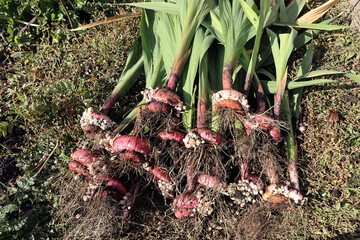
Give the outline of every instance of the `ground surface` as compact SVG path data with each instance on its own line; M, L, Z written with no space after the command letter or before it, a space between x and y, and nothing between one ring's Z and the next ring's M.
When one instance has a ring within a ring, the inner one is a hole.
M0 208L0 239L61 238L71 232L71 228L58 219L56 212L59 202L59 184L66 183L64 176L68 176L67 164L71 153L86 141L78 124L78 119L85 108L89 106L99 107L119 78L131 43L138 33L138 19L108 25L79 34L82 43L62 44L43 43L36 51L20 51L2 56L1 60L5 63L0 74L0 122L11 122L15 127L8 136L0 138ZM298 131L300 147L299 152L299 165L302 189L309 199L307 206L283 210L273 209L261 203L234 219L229 219L233 224L225 230L220 222L221 216L205 219L175 221L173 214L164 204L162 197L150 186L141 191L131 216L123 226L122 239L211 239L220 238L269 239L354 239L360 235L360 85L339 76L333 76L338 83L309 89L304 94L300 124L306 128L303 132ZM315 42L315 57L312 69L330 69L360 74L360 35L356 21L359 3L350 14L336 23L355 26L349 30L320 34ZM128 95L122 98L111 116L115 120L120 120L124 114L135 106L140 98L139 90L144 87L140 81ZM351 5L347 2L328 14L327 18L335 16L345 8L356 5L357 1L350 0Z

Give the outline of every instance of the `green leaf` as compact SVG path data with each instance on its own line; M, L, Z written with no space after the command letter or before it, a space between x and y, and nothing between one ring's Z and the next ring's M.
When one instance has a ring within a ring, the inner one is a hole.
M269 77L270 81L276 81L276 77L271 73L268 71L264 69L261 68L256 71L258 74L262 74L268 77Z
M165 76L165 70L162 56L161 51L159 37L155 34L155 30L157 27L159 19L153 11L144 10L142 15L140 31L141 31L142 48L144 63L144 68L146 79L146 88L150 87L150 86L155 88L161 86L166 82L162 80L164 80Z
M116 86L113 91L113 93L116 93L120 95L125 94L130 88L137 80L140 75L144 72L143 63L144 63L142 55L142 50L140 38L138 38L133 44L132 48L128 56L124 69Z
M220 20L219 12L219 8L218 7L210 11L210 13L205 19L202 23L202 25L206 27L215 37L218 41L222 43L225 42L224 35L222 30L222 26Z
M172 66L174 61L175 51L176 51L175 47L179 44L177 42L181 37L181 33L179 29L175 27L177 21L179 21L177 17L164 13L157 13L159 17L159 20L155 29L155 31L159 39L161 52L162 54L165 69L168 76L170 75Z
M317 30L325 30L329 31L338 30L344 29L349 27L347 26L331 25L323 24L305 23L284 22L283 22L275 22L271 25L280 26L284 26L296 28L312 29Z
M238 0L241 5L244 12L248 18L249 20L255 28L257 30L259 26L259 17L257 13L243 0Z
M337 82L335 80L325 79L315 79L317 80L313 80L297 82L291 81L293 82L288 83L286 89L290 90L300 88L312 86L321 84ZM268 94L275 94L277 90L276 82L272 81L267 81L261 80L261 83L263 87L265 92Z
M320 30L306 30L306 31L298 35L295 40L294 45L294 49L296 50L303 46L304 45L308 42L310 41L316 36L320 33ZM329 24L337 18L333 18L326 20L320 23L325 25Z
M304 56L301 64L297 73L296 79L297 78L306 74L310 71L313 58L314 50L314 43L312 42L306 52Z
M19 100L22 102L24 102L24 98L19 94L17 94L18 101Z
M137 107L134 109L124 118L113 132L116 133L120 133L122 132L133 122L137 115L138 111L138 107ZM139 106L145 103L144 99L142 102L138 104Z
M268 14L267 14L264 27L266 27L270 25L274 22L276 21L278 14L280 6L280 3L279 2L274 5L270 7L270 11L268 11Z
M297 34L297 30L291 29L291 34L287 33L279 34L279 37L272 31L268 28L267 31L269 37L271 48L273 55L276 71L276 76L277 86L279 90L284 89L283 83L284 84L285 84L284 80L287 70L287 63L290 56L293 50L294 46L294 40ZM279 45L279 41L280 39L280 43Z
M188 52L189 50L195 34L200 25L213 6L213 0L197 0L199 1L184 0L176 3L180 13L176 16L163 13L159 13L160 20L159 21L157 34L159 35L161 43L161 48L165 66L168 76L171 70L175 67L179 70L183 68L185 64L184 57ZM179 71L177 74L181 74Z
M177 66L179 62L188 51L193 40L195 34L200 25L213 7L214 0L199 0L195 1L191 0L182 0L179 7L180 9L180 21L181 37L177 43L173 66Z
M277 36L274 32L269 29L267 29L266 28L269 39L272 53L273 53L273 56L275 64L276 65L281 66L278 64L281 64L280 48ZM280 69L276 71L276 72L280 72Z
M252 52L247 69L245 80L243 91L247 96L250 90L250 86L255 72L256 65L258 60L260 46L265 22L266 19L265 19L269 11L270 7L270 1L268 0L262 0L260 4L260 14L258 20L258 26L254 27L257 28L255 39L255 41ZM247 56L245 53L245 57Z
M316 70L307 73L295 79L296 81L299 80L307 78L311 78L316 77L328 75L342 75L350 79L360 83L360 76L358 75L347 73L342 72L338 71L330 70Z
M124 5L128 5L156 11L165 12L165 13L178 15L180 12L179 6L176 4L168 2L143 2L139 3L127 3Z
M298 153L296 138L295 140L295 135L292 123L292 115L290 107L289 96L289 95L288 91L285 91L283 99L281 116L283 120L285 120L289 128L289 132L285 135L284 140L288 160L290 164L293 163L297 164L296 163L298 158L297 151ZM294 184L295 189L299 189L298 183L298 179L291 179L293 185Z
M307 1L308 0L299 0L295 1L291 1L293 2L288 6L286 11L288 18L288 22L295 22L295 21L303 9Z
M291 105L293 106L293 110L294 116L296 120L297 121L298 121L300 114L300 106L303 93L304 88L298 88L293 90L289 97L290 99Z
M307 31L301 33L296 36L294 43L294 51L295 51L313 39L313 37L317 36L320 32L320 30L305 30ZM259 55L259 59L258 63L256 67L257 68L261 66L266 66L271 64L274 62L272 58L270 58L271 53L271 49L266 42L262 42L260 51ZM321 24L328 24L335 20L337 18L334 18L321 22Z
M256 35L256 31L255 29L245 14L243 9L238 1L232 1L232 5L229 0L224 0L219 2L219 14L222 28L223 40L222 44L225 46L224 63L227 64L232 62L235 66L241 53L241 49L245 46L246 43ZM246 4L254 4L254 1L247 1Z
M181 97L186 105L190 107L194 100L194 83L195 83L199 65L203 58L206 52L207 52L215 38L209 31L205 31L205 29L201 27L197 31L194 38L193 44L193 48L189 59L189 63L187 67L184 71L184 76L179 83L179 89L182 89L181 93ZM191 122L193 114L192 109L188 110L190 111L185 112L184 117L186 121L186 126L190 127L189 130L192 127ZM185 115L189 114L189 116Z
M222 80L221 82L222 76L222 67L220 67L224 65L224 46L220 45L215 49L211 51L209 51L209 62L208 60L209 65L209 69L211 69L212 73L209 77L209 80L212 91L216 92L217 91L222 90Z
M195 114L195 108L196 94L197 86L195 86L193 90L192 97L189 109L187 109L183 115L184 128L188 131L190 131L193 127L193 122Z
M307 87L321 84L337 82L335 80L325 79L315 79L317 80L301 81L297 81L295 82L293 81L288 84L288 89L291 90L293 89Z
M344 73L343 75L351 80L353 80L358 83L360 83L360 76L358 75L348 73Z
M14 21L22 24L27 25L34 27L40 27L40 25L24 21L17 19L12 18L7 16L1 15L0 14L0 19L6 20L9 21Z
M308 72L300 76L296 77L294 81L303 79L307 78L311 78L316 77L327 75L344 74L343 72L331 70L316 70L314 71Z
M288 19L288 15L286 14L288 14L286 9L284 0L280 0L279 3L280 1L280 21L285 22L289 21Z

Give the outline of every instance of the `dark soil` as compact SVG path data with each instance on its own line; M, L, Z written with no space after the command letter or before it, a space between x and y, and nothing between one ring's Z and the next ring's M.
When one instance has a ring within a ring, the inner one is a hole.
M0 143L3 149L0 158L0 184L1 182L0 194L3 194L4 188L3 184L7 186L12 182L14 182L17 177L23 174L23 170L18 167L16 159L19 159L22 151L21 148L25 144L27 140L25 131L19 128L17 128L12 131L12 133L4 139L0 137Z

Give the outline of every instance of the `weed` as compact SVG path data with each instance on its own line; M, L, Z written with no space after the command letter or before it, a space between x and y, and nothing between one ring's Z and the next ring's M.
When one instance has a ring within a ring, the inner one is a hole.
M89 106L102 106L102 101L116 84L123 68L126 57L132 42L138 35L137 20L125 24L120 22L90 30L78 35L81 44L70 44L64 41L52 46L52 40L45 39L43 43L37 47L36 51L13 52L5 62L8 67L1 73L0 108L0 122L6 122L7 136L0 138L1 149L0 158L12 163L11 167L21 168L13 173L22 174L22 170L27 174L13 186L1 188L3 195L0 205L1 217L1 232L0 239L28 239L32 237L36 239L59 236L68 230L60 225L55 225L56 217L53 211L56 207L57 197L56 191L50 181L54 174L60 174L66 171L70 153L77 147L77 142L85 141L85 137L80 137L81 129L78 121L84 109ZM120 114L113 119L118 119L137 104L133 102L118 109L114 114ZM17 175L5 175L2 170L1 180L5 184L16 182ZM119 100L124 103L135 98L128 96ZM26 179L32 180L31 184L19 186ZM9 123L13 123L13 129L10 134ZM5 126L0 129L5 131ZM9 167L2 164L1 167Z

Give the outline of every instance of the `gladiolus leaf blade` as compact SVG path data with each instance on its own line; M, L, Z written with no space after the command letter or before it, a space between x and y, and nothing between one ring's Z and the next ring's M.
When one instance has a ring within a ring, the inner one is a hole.
M322 84L335 82L335 80L325 79L318 79L314 80L304 81L296 82L292 82L288 83L286 88L289 90L317 85ZM277 90L276 82L272 81L266 81L262 80L261 83L263 87L265 92L268 94L275 94Z
M312 29L317 30L324 30L328 31L339 30L343 29L348 28L348 26L334 25L321 24L307 23L303 23L285 22L275 22L271 25L280 26L284 26L296 28Z
M125 5L133 6L156 11L163 12L170 14L178 15L180 11L178 5L173 3L167 2L143 2L139 3L126 3Z
M259 17L257 13L243 0L238 0L244 12L248 18L249 20L255 28L257 30L259 26Z
M297 78L306 74L310 71L313 58L314 50L314 43L312 42L306 52L304 56L298 71L296 78Z
M301 79L317 77L327 75L344 74L343 72L331 70L316 70L304 74L300 76L295 78L295 80L301 80Z
M298 1L293 1L287 8L286 13L287 11L288 21L290 22L294 22L299 15L303 9L307 0L296 0Z

